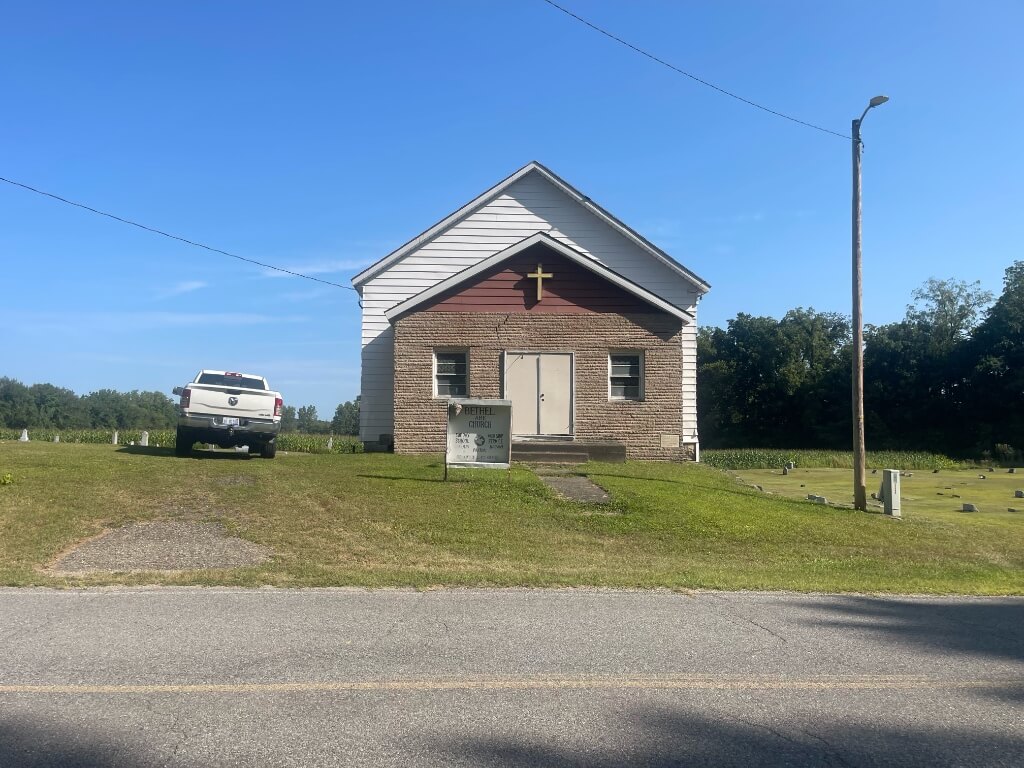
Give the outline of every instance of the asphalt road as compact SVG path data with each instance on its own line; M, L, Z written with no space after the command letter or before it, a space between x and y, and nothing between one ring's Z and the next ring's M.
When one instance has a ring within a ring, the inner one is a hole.
M0 768L31 766L597 766L1024 766L1024 600L569 590L415 591L165 589L0 590Z

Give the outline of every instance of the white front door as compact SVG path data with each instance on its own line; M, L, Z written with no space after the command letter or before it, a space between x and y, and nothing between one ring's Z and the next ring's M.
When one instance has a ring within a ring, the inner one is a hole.
M513 436L570 436L573 432L573 358L571 353L552 353L506 352L504 360L504 397L513 402Z

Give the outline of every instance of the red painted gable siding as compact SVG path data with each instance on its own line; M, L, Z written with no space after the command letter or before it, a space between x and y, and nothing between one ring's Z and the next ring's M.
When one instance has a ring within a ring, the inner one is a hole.
M541 313L574 314L599 313L651 313L659 310L581 266L540 244L520 253L469 283L464 283L441 297L422 311L446 312ZM537 302L537 279L525 276L535 272L539 264L553 277L543 279L543 299Z

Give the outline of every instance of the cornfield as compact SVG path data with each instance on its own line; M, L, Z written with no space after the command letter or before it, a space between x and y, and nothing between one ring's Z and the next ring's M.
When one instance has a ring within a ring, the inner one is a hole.
M817 450L779 449L707 449L701 451L701 460L709 465L722 469L737 470L776 469L791 461L799 468L836 468L853 469L853 452ZM941 454L909 451L874 451L866 454L868 468L915 469L953 469L965 465Z
M282 451L319 454L332 453L363 453L363 443L355 436L336 436L290 433L280 435L277 440L278 449ZM52 442L58 436L61 443L113 444L114 429L30 429L28 433L31 441ZM149 446L154 447L174 447L176 432L172 429L149 430ZM139 444L142 438L142 429L118 430L118 443L122 445ZM20 438L21 430L0 429L0 441L16 441Z

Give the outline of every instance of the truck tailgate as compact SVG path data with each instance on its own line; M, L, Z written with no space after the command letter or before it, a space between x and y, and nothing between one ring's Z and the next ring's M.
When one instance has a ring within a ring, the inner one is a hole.
M245 389L238 389L193 383L189 386L191 397L188 412L196 414L221 414L242 419L273 419L275 400L278 394L272 391Z

